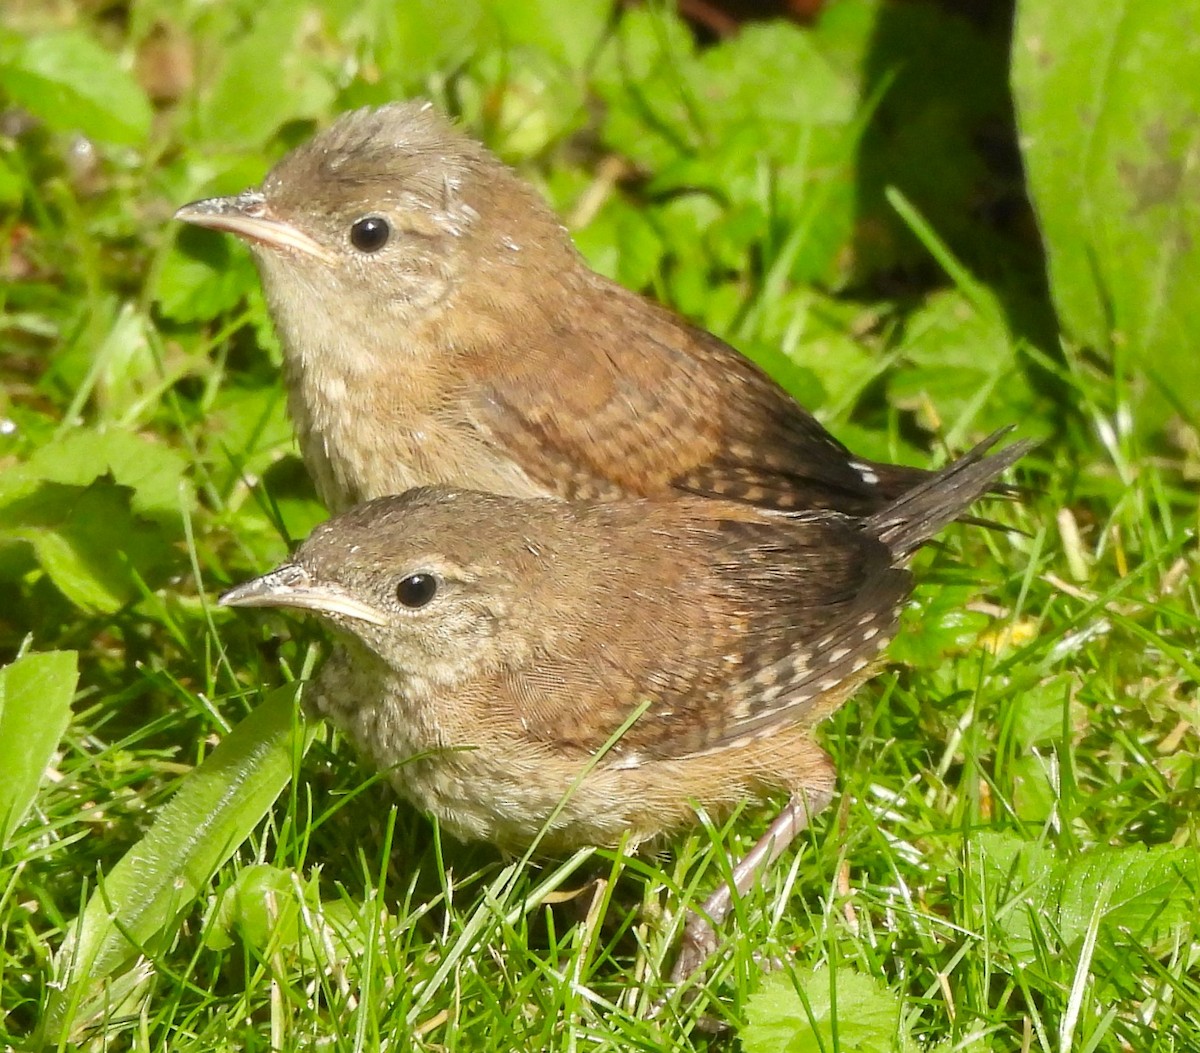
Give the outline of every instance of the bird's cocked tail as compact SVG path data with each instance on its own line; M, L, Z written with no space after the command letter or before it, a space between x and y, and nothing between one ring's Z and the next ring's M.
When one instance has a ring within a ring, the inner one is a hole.
M977 500L993 490L999 476L1038 444L1033 440L1022 440L989 455L989 451L1010 428L997 430L967 453L921 481L869 517L867 521L880 538L901 558L912 554L922 544L948 524L957 519Z

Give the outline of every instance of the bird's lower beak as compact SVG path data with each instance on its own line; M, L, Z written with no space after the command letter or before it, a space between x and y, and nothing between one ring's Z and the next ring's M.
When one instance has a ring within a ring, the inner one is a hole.
M294 250L331 264L336 256L301 229L274 216L261 192L252 189L234 196L209 198L190 203L177 210L174 218L194 225L231 233L245 240L275 249Z
M384 613L357 599L340 586L315 582L304 568L296 564L286 563L273 571L228 590L220 596L218 601L221 606L254 607L280 607L305 609L328 615L337 615L376 625L387 625L387 619Z

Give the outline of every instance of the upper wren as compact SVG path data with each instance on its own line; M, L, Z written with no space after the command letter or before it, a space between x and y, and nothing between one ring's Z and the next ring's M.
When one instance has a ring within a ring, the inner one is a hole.
M417 102L351 111L278 162L257 190L187 204L176 213L180 220L236 234L249 244L261 274L270 310L285 349L288 396L304 459L323 500L334 510L419 485L444 484L521 497L596 499L681 493L714 496L781 510L821 508L866 516L926 477L922 470L859 460L753 363L715 336L591 270L539 194L477 142L457 131L428 104Z

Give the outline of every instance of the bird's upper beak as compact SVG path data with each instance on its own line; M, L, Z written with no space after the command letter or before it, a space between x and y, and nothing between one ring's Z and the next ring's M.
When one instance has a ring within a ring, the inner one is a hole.
M306 609L325 614L338 615L376 625L386 625L388 620L384 613L357 599L339 585L316 583L304 568L294 563L285 563L273 571L228 590L220 596L218 602L223 606L260 607L286 607Z
M263 194L257 190L247 190L237 195L204 199L190 203L177 210L174 218L195 225L232 233L239 237L271 248L295 250L330 264L336 256L301 229L276 217L272 212Z

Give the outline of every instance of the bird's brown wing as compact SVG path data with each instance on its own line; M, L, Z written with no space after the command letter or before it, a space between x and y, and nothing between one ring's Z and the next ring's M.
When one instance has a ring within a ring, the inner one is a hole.
M503 694L517 703L521 722L531 738L589 752L599 749L643 701L649 706L623 736L614 755L629 758L677 758L719 749L763 735L783 724L813 725L841 704L890 637L911 584L908 572L893 565L890 550L853 520L829 514L797 520L793 517L731 518L663 537L663 560L675 560L683 570L670 588L647 589L639 608L635 591L616 580L606 585L621 595L606 615L608 624L581 636L577 647L561 640L506 676Z
M492 442L514 453L532 477L552 491L571 499L639 494L653 497L669 490L721 497L779 510L829 508L857 515L868 514L925 477L924 471L859 460L749 360L719 339L621 287L590 275L588 279L603 283L584 308L565 291L556 317L571 316L555 326L550 308L531 312L531 327L506 355L490 354L474 373L482 381L467 395L473 417Z
M1017 442L989 455L997 434L864 520L835 512L767 513L709 499L640 505L642 551L647 535L658 542L659 566L637 568L635 551L609 564L656 583L642 595L616 572L601 584L609 602L597 605L598 621L574 646L548 648L537 668L541 710L528 726L553 739L595 751L642 702L649 706L621 740L618 750L650 757L679 757L718 750L771 733L782 724L813 726L839 706L869 672L894 632L912 583L905 564L918 547L989 491L1001 473L1030 449L1030 442ZM577 705L580 697L609 700L608 708Z

